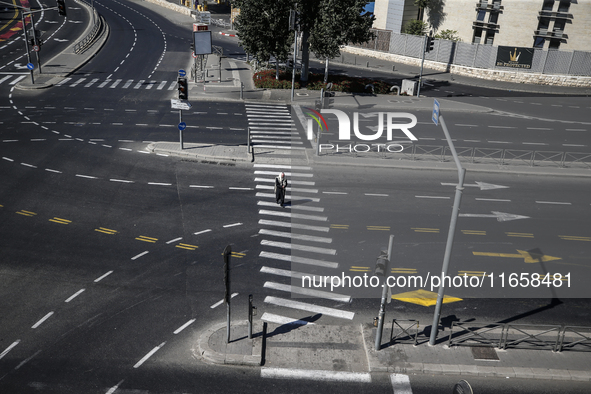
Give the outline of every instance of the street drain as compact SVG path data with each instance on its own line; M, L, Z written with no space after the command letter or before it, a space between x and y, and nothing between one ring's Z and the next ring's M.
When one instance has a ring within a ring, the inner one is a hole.
M483 347L471 347L471 349L473 356L475 360L499 360L498 356L494 348L486 346L481 346Z

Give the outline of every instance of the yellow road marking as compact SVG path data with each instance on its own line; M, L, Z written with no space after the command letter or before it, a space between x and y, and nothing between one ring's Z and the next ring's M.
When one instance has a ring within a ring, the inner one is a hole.
M461 230L462 233L468 235L486 235L486 231L474 230Z
M561 257L555 257L541 254L526 252L528 251L517 250L517 254L502 253L480 252L473 252L473 255L478 256L498 257L509 258L523 258L525 263L531 263L544 262L556 260L561 260Z
M458 275L460 276L464 276L464 274L467 276L478 276L482 277L486 272L482 271L458 271Z
M341 229L348 229L349 227L349 225L333 224L332 225L331 223L330 228Z
M36 213L30 211L22 210L15 213L29 217L37 215Z
M416 269L406 268L392 268L391 270L391 274L392 273L410 274L417 273L417 271Z
M18 10L15 6L14 15L13 16L4 26L0 27L0 32L11 24L18 16ZM12 28L9 30L13 31L20 30L20 28ZM14 0L11 2L15 5L16 5L16 0Z
M95 231L107 234L112 235L118 232L115 230L110 229L101 227L97 228L99 229L95 229Z
M533 234L531 233L521 233L509 232L504 233L508 236L513 237L519 237L534 238Z
M349 271L358 272L369 272L369 268L365 269L356 269L350 268Z
M138 240L151 243L155 243L158 239L150 237L144 236L140 236L134 239Z
M190 250L194 250L199 247L198 246L187 244L179 243L181 244L175 245L175 247Z
M440 230L436 228L410 228L416 232L422 232L435 233L439 233Z
M436 305L438 294L436 293L420 289L418 290L392 295L392 299L424 306L431 306ZM445 303L457 302L463 299L444 295L442 302Z
M367 226L367 230L373 230L384 231L388 231L390 230L390 226Z
M559 235L559 238L565 240L586 241L591 241L591 237L573 236Z
M62 219L57 217L52 218L54 219L49 219L49 221L61 224L66 224L66 225L71 223L71 221L66 219Z

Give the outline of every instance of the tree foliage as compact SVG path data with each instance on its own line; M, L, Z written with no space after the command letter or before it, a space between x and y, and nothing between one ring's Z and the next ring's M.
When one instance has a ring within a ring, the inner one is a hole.
M403 32L406 34L417 35L421 36L425 35L428 25L428 24L420 20L410 20L408 24L405 27Z
M310 36L309 41L311 50L317 57L331 59L340 55L340 47L350 43L357 44L366 42L372 39L373 35L370 31L374 18L372 14L365 12L362 16L363 9L368 2L365 0L323 0L319 2L317 14L312 16L313 17L310 29Z
M293 8L293 2L290 0L234 0L234 6L240 9L240 13L236 19L238 36L240 41L240 45L244 48L245 52L254 55L260 62L267 61L272 56L282 61L287 60L293 40L293 33L288 29L289 17L289 10Z
M438 32L435 36L435 38L448 40L455 41L461 41L461 39L457 34L458 32L454 30L448 29Z

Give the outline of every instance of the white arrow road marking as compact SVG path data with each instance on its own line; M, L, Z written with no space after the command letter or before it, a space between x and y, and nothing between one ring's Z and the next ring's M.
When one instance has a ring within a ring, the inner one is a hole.
M522 219L531 218L527 216L526 216L507 213L492 211L491 210L492 214L459 214L460 217L470 217L491 218L495 218L499 221L501 222L514 220L518 219Z
M14 66L17 69L27 69L27 66L26 65L22 65L19 63L15 63Z
M54 38L55 41L61 42L65 42L69 41L68 39L64 39Z
M479 187L481 191L482 190L490 190L508 188L510 187L501 185L491 184L483 182L476 181L475 184L464 184L465 187ZM442 181L441 185L446 186L457 186L457 184L455 183L443 183Z

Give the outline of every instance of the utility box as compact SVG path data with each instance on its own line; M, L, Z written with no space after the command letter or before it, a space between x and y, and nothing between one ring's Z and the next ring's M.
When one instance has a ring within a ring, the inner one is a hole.
M401 94L406 94L410 96L415 96L418 88L418 81L405 79L403 80L402 81L402 85Z

